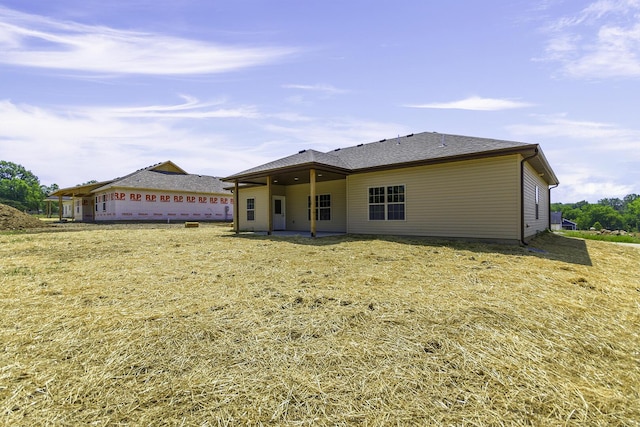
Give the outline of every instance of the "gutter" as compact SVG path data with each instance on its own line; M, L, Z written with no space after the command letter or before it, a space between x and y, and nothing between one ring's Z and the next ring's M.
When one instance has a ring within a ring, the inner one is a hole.
M559 183L553 186L548 188L548 198L549 202L548 207L549 212L548 217L548 229L551 230L551 190L557 188L559 185Z
M531 159L539 155L539 149L536 147L533 154L531 156L525 157L521 160L520 167L520 194L521 198L520 202L521 226L521 232L520 241L524 246L528 245L525 240L525 225L524 202L524 163Z

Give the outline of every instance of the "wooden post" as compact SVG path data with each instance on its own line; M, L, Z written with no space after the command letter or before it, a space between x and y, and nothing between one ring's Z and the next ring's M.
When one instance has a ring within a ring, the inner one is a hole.
M310 209L311 233L311 237L316 238L316 171L313 167L310 170L310 205L311 203Z
M273 230L273 212L274 208L273 204L272 187L271 176L267 176L267 191L268 195L267 197L268 203L267 201L268 217L267 215L268 223L268 229L267 234L272 236Z
M236 180L234 184L234 211L233 215L234 219L234 230L236 234L239 234L240 226L239 227L240 210L239 205L240 207L239 190L239 182Z

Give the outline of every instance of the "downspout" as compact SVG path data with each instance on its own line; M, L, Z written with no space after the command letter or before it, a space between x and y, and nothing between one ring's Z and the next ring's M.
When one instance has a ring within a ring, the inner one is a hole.
M557 188L559 185L559 183L553 186L548 188L548 201L549 199L548 208L549 211L548 216L548 230L551 230L551 190Z
M520 198L521 231L521 235L520 240L522 245L528 245L525 240L525 224L524 201L524 164L529 160L537 156L538 156L539 151L536 147L533 155L526 157L521 160L520 167L520 192L521 200Z

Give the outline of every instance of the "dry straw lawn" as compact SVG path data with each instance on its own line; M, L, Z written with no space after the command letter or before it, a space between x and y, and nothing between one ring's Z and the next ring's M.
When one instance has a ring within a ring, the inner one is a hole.
M55 227L56 232L0 234L0 422L5 425L363 425L640 425L640 248L545 234L532 244L535 250L512 246L411 239L346 236L321 239L233 236L228 227L207 224L190 230L178 225L130 226L81 226L73 224Z

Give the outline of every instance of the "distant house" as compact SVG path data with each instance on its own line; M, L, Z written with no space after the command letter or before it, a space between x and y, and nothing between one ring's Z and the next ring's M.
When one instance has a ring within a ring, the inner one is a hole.
M574 222L566 219L562 217L562 212L551 212L551 230L577 230L577 224Z
M237 205L234 221L236 231L248 230L261 231L288 230L308 232L313 236L322 231L359 234L407 235L523 242L539 232L550 228L550 188L559 184L539 145L500 140L433 133L420 133L324 152L308 150L223 178L227 182L233 183Z
M48 217L51 217L52 207L51 202L58 202L59 211L59 215L60 219L65 218L73 218L73 199L67 196L63 196L60 200L60 197L49 196L44 200L47 204L46 211Z
M198 221L231 220L233 216L233 194L224 188L224 183L218 178L210 176L189 174L169 160L137 171L123 177L111 180L61 189L51 194L61 199L71 197L73 201L73 218L77 221L125 221L129 220L142 221Z

